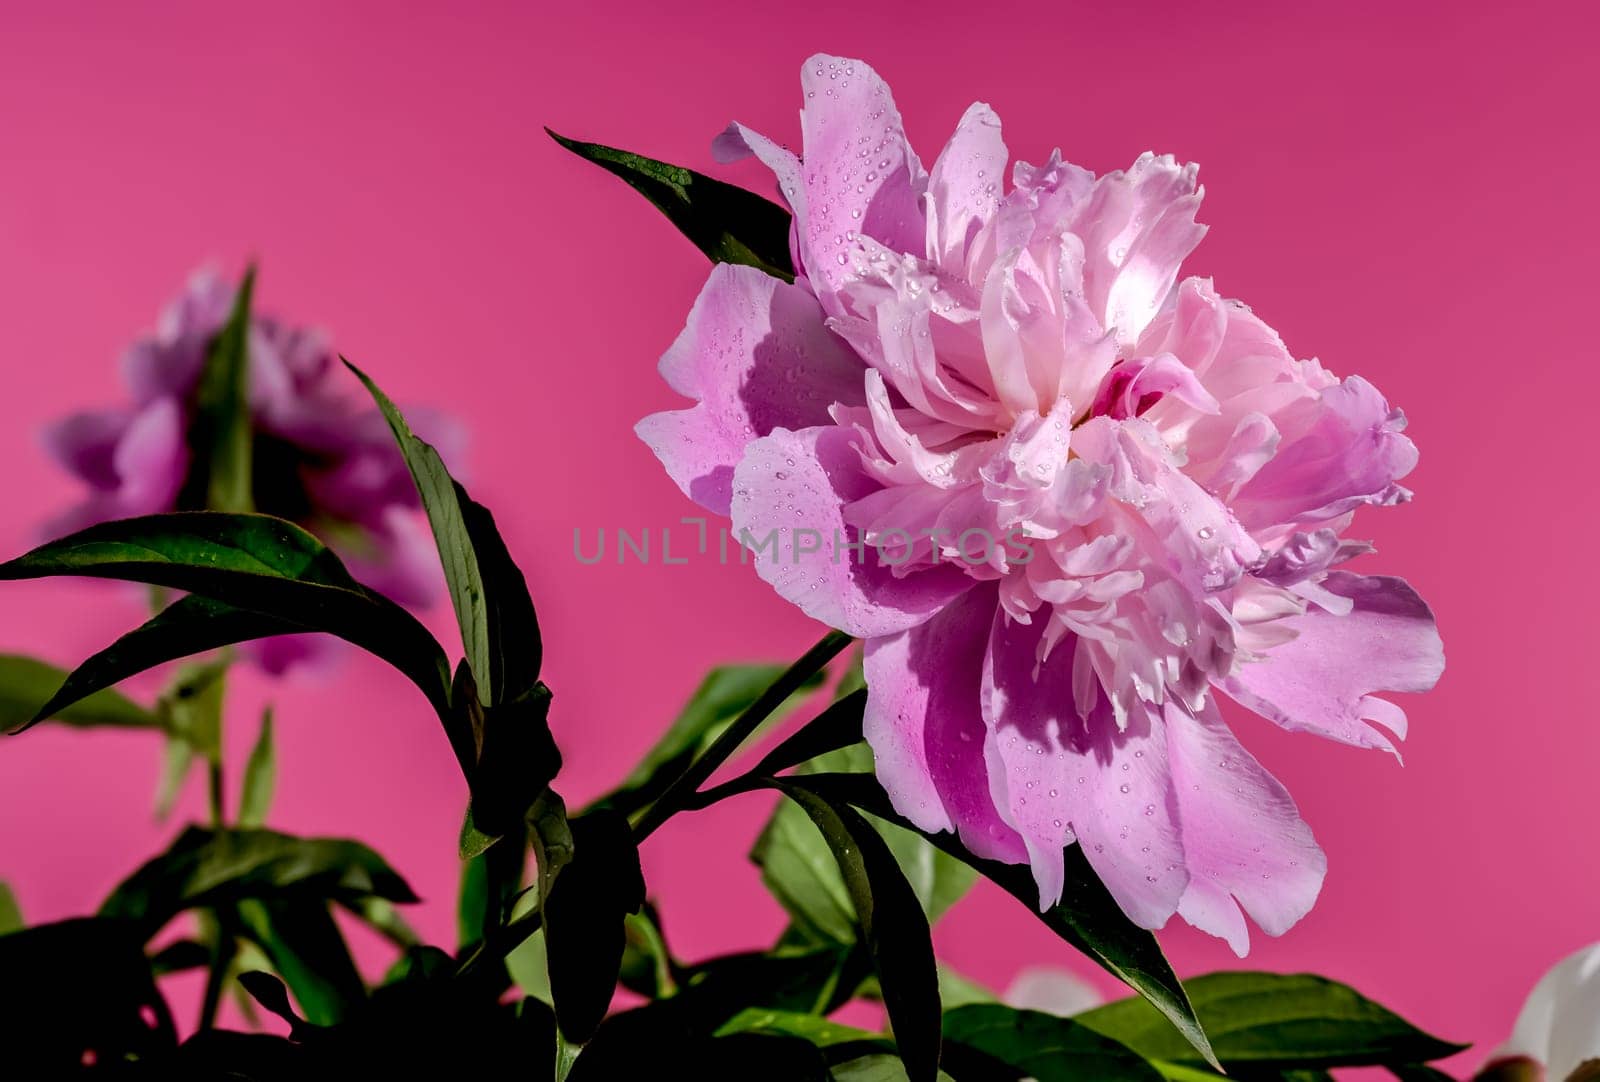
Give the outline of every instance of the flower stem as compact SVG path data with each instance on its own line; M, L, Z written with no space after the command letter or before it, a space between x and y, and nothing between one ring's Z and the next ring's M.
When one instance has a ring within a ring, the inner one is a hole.
M642 842L673 815L691 805L699 788L784 701L852 642L851 636L831 630L787 670L748 708L729 725L706 752L689 765L645 812L634 828L635 842Z

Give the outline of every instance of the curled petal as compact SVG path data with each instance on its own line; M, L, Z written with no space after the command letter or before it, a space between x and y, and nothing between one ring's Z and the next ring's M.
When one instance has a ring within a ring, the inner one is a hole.
M1270 650L1261 660L1245 662L1220 686L1243 704L1288 729L1311 731L1346 744L1395 751L1391 737L1368 722L1377 721L1402 740L1406 734L1405 714L1401 708L1372 694L1377 691L1423 692L1435 685L1444 668L1443 648L1430 609L1404 580L1332 571L1321 582L1322 588L1350 603L1350 612L1338 615L1318 606L1308 607L1303 615L1286 617L1283 622L1297 637Z

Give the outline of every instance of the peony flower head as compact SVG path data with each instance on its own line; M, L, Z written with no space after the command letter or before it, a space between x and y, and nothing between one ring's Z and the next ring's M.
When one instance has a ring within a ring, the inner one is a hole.
M1285 727L1389 751L1406 730L1403 711L1374 692L1426 690L1441 675L1443 652L1428 608L1404 582L1341 569L1371 546L1342 537L1358 507L1407 500L1399 481L1417 461L1401 415L1371 384L1293 357L1266 322L1179 267L1202 237L1196 167L1146 153L1127 170L1097 176L1053 154L1041 165L1009 165L999 120L987 105L972 105L929 170L909 146L887 87L865 63L818 55L803 66L802 156L735 123L714 145L724 159L752 153L773 171L792 213L793 285L745 266L717 265L660 370L695 407L647 417L637 429L689 497L731 519L765 580L815 618L866 640L867 730L879 776L901 813L927 831L952 830L979 856L1032 866L1044 908L1062 895L1064 847L1076 842L1125 912L1143 927L1159 927L1174 913L1246 951L1245 911L1269 934L1282 933L1311 908L1326 862L1288 793L1234 738L1216 705L1220 692Z
M439 576L433 542L414 512L421 506L407 468L382 417L370 404L360 405L339 390L337 359L322 334L258 315L250 323L248 349L253 441L253 497L257 510L297 522L337 550L359 579L404 605L426 605L437 593ZM45 429L44 444L49 454L90 489L86 500L48 525L55 536L109 519L202 507L204 495L191 492L189 431L194 415L194 397L210 344L228 318L237 288L211 271L201 271L163 315L155 332L132 343L121 364L132 399L127 406L72 414ZM317 654L320 637L286 636L249 643L245 650L268 671L277 672ZM425 411L410 411L416 426L449 457L458 454L464 435L452 421Z

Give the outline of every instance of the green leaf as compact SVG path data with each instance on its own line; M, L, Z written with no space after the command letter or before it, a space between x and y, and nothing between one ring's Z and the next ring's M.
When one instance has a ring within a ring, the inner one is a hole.
M842 802L833 803L800 786L782 782L778 788L804 810L820 830L834 856L851 900L861 938L873 959L887 1012L911 1082L935 1079L938 1072L940 1003L936 968L928 922L916 896L882 837L860 814Z
M11 731L24 727L40 716L68 725L84 727L103 726L135 728L160 728L160 722L156 715L117 692L106 690L80 698L62 707L46 707L68 676L67 671L29 657L0 653L0 730Z
M25 928L25 922L15 895L8 883L0 881L0 937Z
M437 450L414 434L396 406L363 371L345 359L345 363L371 394L398 444L420 496L436 542L469 666L480 686L484 705L493 705L504 678L490 651L488 606L484 578L455 483Z
M645 890L638 852L625 819L613 812L598 811L571 821L572 856L550 888L542 906L551 986L559 1029L565 1038L581 1043L591 1038L607 1011L616 987L625 942L624 917L643 906Z
M832 1082L907 1082L909 1073L899 1056L883 1053L879 1053L853 1059L831 1067ZM950 1075L940 1070L936 1076L940 1082L953 1082Z
M763 881L805 935L826 941L846 943L854 940L855 920L848 892L825 841L807 815L793 803L779 803L751 852L751 859L761 867ZM930 923L936 922L975 882L978 874L960 861L928 844L921 836L895 824L869 818L890 849L917 896ZM872 756L865 744L854 744L813 756L808 770L823 772L871 772ZM855 699L854 694L834 705L843 706ZM820 739L815 748L829 742Z
M390 942L404 950L418 946L422 943L419 936L389 900L375 896L341 899L339 904Z
M192 466L177 499L179 508L239 513L254 511L252 488L253 434L249 403L249 331L255 268L248 268L236 293L228 318L210 343L195 391L194 416L187 433Z
M717 1037L735 1033L759 1033L802 1038L819 1047L855 1042L874 1041L882 1042L886 1050L892 1051L892 1043L881 1035L833 1022L813 1014L789 1011L779 1011L762 1008L748 1008L721 1025L716 1031Z
M344 638L393 664L425 693L443 717L448 711L448 667L442 650L425 628L401 607L357 583L334 554L309 533L291 523L266 516L195 512L178 512L103 523L42 546L0 566L0 579L12 580L64 575L130 580L191 592Z
M1288 1069L1419 1063L1453 1054L1465 1047L1435 1038L1343 984L1316 976L1242 971L1215 973L1184 982L1191 1000L1221 1063L1230 1070L1236 1066ZM1197 1054L1164 1018L1139 999L1119 1001L1076 1016L1080 1022L1131 1047L1149 1059L1182 1064L1198 1062Z
M306 627L200 595L188 595L175 602L150 620L84 661L69 675L63 673L47 703L33 711L32 717L79 710L116 683L161 664L247 640L308 630ZM24 716L17 723L24 726L32 722Z
M1152 934L1131 924L1075 845L1065 853L1065 887L1062 902L1045 913L1038 912L1036 886L1027 867L986 860L970 853L953 833L924 833L897 814L878 781L867 774L819 774L790 777L788 783L800 784L832 800L847 802L886 821L914 832L1007 891L1056 934L1148 999L1170 1021L1206 1062L1210 1062L1210 1046L1188 998Z
M367 997L365 988L343 936L324 901L308 897L250 897L238 902L238 913L246 936L263 951L290 989L306 1021L316 1025L333 1025L343 1020Z
M290 898L341 901L375 896L392 901L411 902L418 900L403 879L369 848L357 842L337 839L303 839L262 829L215 832L192 827L184 831L170 849L146 863L121 883L101 906L100 916L125 920L142 929L148 938L183 910L234 904L244 899Z
M195 758L194 747L183 737L169 734L163 749L161 771L154 803L153 813L157 822L164 822L170 814L186 780Z
M272 730L273 716L270 705L263 712L258 738L251 751L244 771L238 816L238 826L248 828L263 826L270 807L274 789L276 769Z
M548 954L542 929L533 934L506 956L506 968L516 986L524 995L548 1004L553 1001L548 972Z
M545 793L560 770L562 759L548 724L551 691L541 682L517 698L483 710L477 710L470 672L463 668L458 671L454 695L465 706L470 723L481 733L481 748L470 780L474 827L494 836L519 832L531 806Z
M944 1039L974 1049L1041 1082L1074 1082L1089 1077L1099 1082L1161 1082L1162 1075L1130 1048L1071 1019L1033 1011L1017 1010L998 1004L966 1006L945 1012L943 1019Z
M651 1000L672 995L675 990L675 965L666 944L654 907L647 901L638 913L627 915L624 919L625 945L619 972L619 984Z
M781 1035L740 1032L717 1038L685 1024L684 1014L669 1003L620 1012L606 1019L592 1041L585 1046L573 1065L566 1082L615 1082L622 1079L679 1078L773 1082L828 1082L830 1075L821 1051L805 1040Z
M778 1011L827 1015L850 1000L871 971L871 960L859 945L783 945L772 951L724 955L684 969L678 974L679 992L672 1001L699 1026L714 1027L747 1009L760 1008Z
M678 775L701 756L786 672L783 665L745 664L716 667L707 674L671 726L627 776L617 791L604 799L603 805L629 814L658 798ZM803 678L797 690L776 705L757 731L770 728L799 705L822 682L823 672L819 669Z
M997 1002L997 998L993 991L947 966L940 964L939 971L941 1001L947 1013L958 1008L974 1004L988 1004Z
M860 744L863 739L862 725L867 691L863 688L839 697L818 716L800 728L771 751L753 768L752 773L760 775L772 775L821 756Z
M603 145L570 140L546 128L547 133L563 147L623 179L659 209L697 247L713 261L749 265L790 282L795 276L789 249L790 215L781 207L753 193L682 168Z

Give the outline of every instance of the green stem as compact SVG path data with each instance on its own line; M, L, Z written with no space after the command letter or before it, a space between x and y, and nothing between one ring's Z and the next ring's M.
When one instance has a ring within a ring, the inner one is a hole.
M208 787L210 816L213 828L219 831L226 828L226 814L223 767L220 759L208 760Z
M646 811L634 828L635 841L642 842L676 813L691 806L700 787L784 701L851 643L852 637L838 631L830 631L787 670L746 710L728 726L707 751L687 767Z

